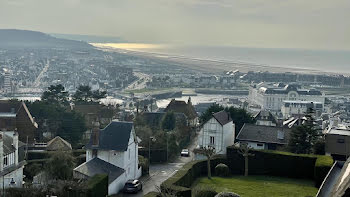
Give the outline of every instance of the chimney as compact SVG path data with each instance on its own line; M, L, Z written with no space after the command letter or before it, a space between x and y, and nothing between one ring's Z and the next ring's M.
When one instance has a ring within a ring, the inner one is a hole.
M18 163L18 133L16 128L15 131L13 135L13 145L15 149L15 165L19 164Z
M98 146L99 144L99 135L100 125L98 121L94 121L92 131L92 145L94 146Z
M3 132L0 132L0 170L2 173L3 169L3 154L4 156L3 151Z

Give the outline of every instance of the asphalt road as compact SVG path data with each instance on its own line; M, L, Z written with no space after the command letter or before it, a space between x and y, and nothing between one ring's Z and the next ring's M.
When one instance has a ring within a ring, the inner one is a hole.
M140 181L141 180L143 184L143 191L136 194L125 194L121 193L116 196L121 197L142 197L143 195L153 191L157 191L157 189L156 188L160 186L160 184L177 172L183 165L193 160L194 157L193 150L195 147L197 142L197 138L195 138L192 143L188 148L190 151L190 157L180 157L180 156L172 163L156 164L152 164L149 169L150 175L146 177L141 177Z

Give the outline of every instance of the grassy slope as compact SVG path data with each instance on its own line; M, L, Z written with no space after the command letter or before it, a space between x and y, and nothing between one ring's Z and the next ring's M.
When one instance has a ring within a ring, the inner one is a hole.
M228 191L234 192L238 194L242 197L271 197L292 196L298 197L315 196L317 192L317 188L313 186L313 181L309 180L291 179L279 177L257 176L250 176L246 177L242 176L235 176L233 177L225 178L213 177L212 181L205 178L201 178L193 185L198 186L202 186L206 187L210 186L214 188L217 192Z

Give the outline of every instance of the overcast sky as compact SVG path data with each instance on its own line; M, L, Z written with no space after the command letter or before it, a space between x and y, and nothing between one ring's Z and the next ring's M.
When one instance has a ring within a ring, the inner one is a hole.
M344 0L0 0L0 28L10 28L36 30L48 33L58 33L117 36L132 42L153 43L163 43L198 45L225 45L249 47L284 48L339 49L350 50L350 0Z

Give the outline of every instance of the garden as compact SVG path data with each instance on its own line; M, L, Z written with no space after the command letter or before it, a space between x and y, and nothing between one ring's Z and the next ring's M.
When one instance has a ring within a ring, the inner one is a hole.
M245 171L245 159L240 155L235 147L228 147L226 156L217 156L212 158L210 164L210 168L214 175L210 180L206 177L208 173L207 166L207 161L194 161L187 164L173 176L164 182L161 186L162 191L167 192L179 197L194 197L198 196L205 197L204 192L199 194L200 190L212 190L211 195L206 196L215 196L215 193L225 191L234 192L241 196L315 196L319 187L333 164L332 158L328 156L300 154L296 154L274 151L252 150L253 156L249 157L249 176L242 176ZM216 166L224 166L226 170L218 170Z
M259 196L264 197L264 196L268 197L272 196L276 197L289 196L301 197L306 196L316 196L317 190L312 180L302 179L294 179L282 177L258 176L253 175L251 176L214 177L211 179L204 177L197 179L193 186L193 195L196 197L198 196L195 191L205 188L208 190L213 190L216 192L231 192L233 191L238 194L242 197L254 197Z

